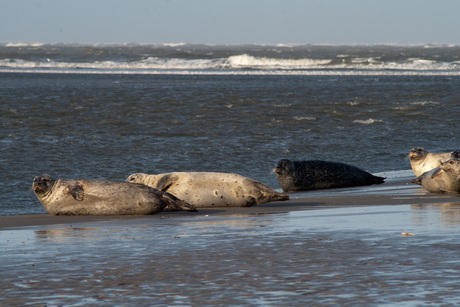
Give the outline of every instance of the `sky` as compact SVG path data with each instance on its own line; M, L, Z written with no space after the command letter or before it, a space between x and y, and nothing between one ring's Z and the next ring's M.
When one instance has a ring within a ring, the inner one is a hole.
M171 43L244 44L448 44L460 44L460 36L457 32L460 28L460 1L454 0L236 0L0 0L0 43L21 42L60 43L141 43L148 44Z

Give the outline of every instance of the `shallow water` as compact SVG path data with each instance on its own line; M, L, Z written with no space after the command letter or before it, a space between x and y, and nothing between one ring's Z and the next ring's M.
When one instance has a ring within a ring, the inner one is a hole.
M2 128L0 132L0 172L8 175L1 178L4 191L0 196L0 215L38 213L44 212L30 188L34 177L45 173L57 178L98 178L122 180L134 172L157 173L175 171L213 171L238 173L279 189L275 174L270 173L280 159L320 159L350 163L374 173L410 169L407 153L412 147L421 146L430 151L449 151L460 147L456 134L459 110L460 77L394 76L230 76L137 75L37 74L14 73L0 75L0 112Z
M7 229L0 232L0 259L3 264L0 304L65 305L81 306L103 304L154 305L272 305L276 306L297 304L322 305L352 304L362 306L377 305L408 306L432 304L436 305L460 303L460 291L456 285L460 268L458 253L460 242L458 238L460 203L438 205L408 205L340 208L329 210L297 211L273 214L242 214L226 216L207 216L164 218L142 218L119 222L109 222ZM403 236L402 232L412 233L414 236Z
M33 178L44 173L63 179L96 178L123 180L133 172L158 173L176 171L213 171L238 173L279 189L275 175L271 171L280 159L320 159L350 163L374 173L406 170L410 168L407 156L412 147L421 146L432 152L460 149L457 136L460 107L460 72L458 46L269 46L147 45L0 44L0 170L1 174L0 215L43 213L43 209L31 190Z

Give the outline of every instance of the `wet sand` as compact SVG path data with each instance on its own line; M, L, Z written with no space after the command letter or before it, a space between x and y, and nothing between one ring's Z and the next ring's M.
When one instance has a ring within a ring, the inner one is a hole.
M248 208L223 208L203 209L197 213L175 212L149 216L83 217L52 216L47 214L0 217L0 260L2 264L2 277L0 281L0 305L71 306L189 306L212 305L261 305L265 306L302 305L316 306L341 305L365 306L374 305L409 306L432 304L449 306L460 302L460 289L456 286L460 273L460 236L460 196L431 194L401 178L376 186L307 192L291 195L292 199L286 202L275 202Z

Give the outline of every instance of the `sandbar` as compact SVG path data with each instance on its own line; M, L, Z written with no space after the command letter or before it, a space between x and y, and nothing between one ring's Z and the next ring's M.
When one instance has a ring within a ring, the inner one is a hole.
M460 290L457 286L460 267L458 256L460 245L460 196L455 194L431 194L403 179L396 179L381 185L290 194L292 200L245 208L218 208L202 209L198 212L166 212L148 216L112 216L108 217L54 216L46 214L0 217L0 260L2 264L2 277L0 281L0 305L69 306L279 306L335 306L339 305L374 306L454 305L460 303Z
M5 216L0 216L0 228L38 226L60 224L69 224L95 222L120 222L124 220L145 219L171 218L189 216L221 216L247 213L252 214L275 213L303 210L313 210L339 208L347 206L399 205L404 204L435 204L460 202L460 194L439 194L429 193L419 186L408 182L408 178L401 178L379 185L359 187L323 190L309 191L290 194L291 200L280 202L273 202L251 207L232 207L202 208L197 212L163 212L148 216L56 216L48 214L40 214Z

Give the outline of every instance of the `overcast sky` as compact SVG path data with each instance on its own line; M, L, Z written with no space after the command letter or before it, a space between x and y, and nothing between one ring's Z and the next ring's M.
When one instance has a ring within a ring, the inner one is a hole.
M181 43L234 44L246 43L261 44L365 44L385 43L416 44L438 43L443 44L460 44L460 0L291 0L88 0L0 0L0 42L83 43Z

